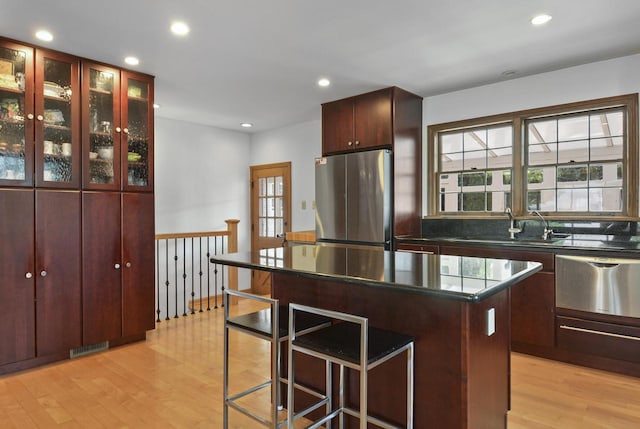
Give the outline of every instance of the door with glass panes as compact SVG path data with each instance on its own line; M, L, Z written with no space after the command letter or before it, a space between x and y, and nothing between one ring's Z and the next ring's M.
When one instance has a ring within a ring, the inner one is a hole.
M284 237L285 232L290 231L291 195L290 175L291 162L254 166L250 167L251 181L251 215L252 251L261 252L265 262L277 265L281 262ZM262 294L270 294L271 290L269 273L254 270L252 274L252 292Z

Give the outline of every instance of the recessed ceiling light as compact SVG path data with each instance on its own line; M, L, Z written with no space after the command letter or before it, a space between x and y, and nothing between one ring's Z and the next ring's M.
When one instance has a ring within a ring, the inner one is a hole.
M246 128L250 128L254 125L251 123L245 122L240 124L242 126L240 127Z
M553 16L546 14L541 14L532 18L531 21L532 24L537 26L545 24L551 20Z
M322 78L318 80L318 85L322 87L326 87L330 85L330 83L329 79L325 78Z
M153 105L154 110L155 109L159 109L161 106L159 104L155 103Z
M48 42L49 42L53 40L53 36L49 31L45 30L38 30L35 34L36 38L43 41Z
M129 56L124 59L124 61L129 65L130 65L134 66L139 64L139 59L135 57L131 56Z
M188 34L190 30L190 29L187 24L181 21L176 21L172 23L170 28L172 32L176 35L180 36L184 36Z

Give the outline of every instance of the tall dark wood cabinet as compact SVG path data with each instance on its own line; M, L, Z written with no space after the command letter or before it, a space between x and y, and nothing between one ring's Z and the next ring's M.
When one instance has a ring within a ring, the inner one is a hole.
M122 247L123 263L122 284L123 336L131 336L154 328L155 324L154 302L154 273L155 261L154 238L155 233L154 222L154 200L152 194L142 193L122 193Z
M35 281L34 274L35 270L34 191L25 189L0 189L0 259L0 275L2 279L0 283L0 366L32 358L35 356L35 307L34 303Z
M154 263L153 144L153 77L100 64L70 55L0 38L0 374L68 358L71 350L108 341L113 345L144 338L146 331L154 328Z
M422 163L422 98L398 87L391 87L322 104L322 155L327 156L355 151L387 148L392 150L393 157L393 236L420 236L421 232L420 220L422 209L421 167Z

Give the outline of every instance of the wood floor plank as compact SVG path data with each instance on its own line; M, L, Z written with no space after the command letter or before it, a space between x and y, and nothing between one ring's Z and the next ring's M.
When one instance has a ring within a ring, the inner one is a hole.
M157 329L149 332L147 341L129 345L92 355L0 377L0 427L9 429L88 428L146 428L189 429L222 428L222 382L223 312L222 308L157 324ZM512 408L508 416L508 429L627 429L640 427L640 379L580 367L518 354L512 354ZM265 380L269 376L269 345L245 334L232 333L230 341L232 364L231 389L241 389ZM234 429L261 427L248 418L232 410L230 414L230 427ZM250 403L264 413L268 413L268 390L258 399L251 398ZM256 309L252 304L242 302L232 310L244 312Z

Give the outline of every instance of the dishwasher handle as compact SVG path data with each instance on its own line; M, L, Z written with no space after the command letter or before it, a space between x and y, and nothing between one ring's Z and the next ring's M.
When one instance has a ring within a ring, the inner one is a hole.
M594 262L590 261L587 263L597 268L614 268L620 265L621 264L615 263L610 263Z

